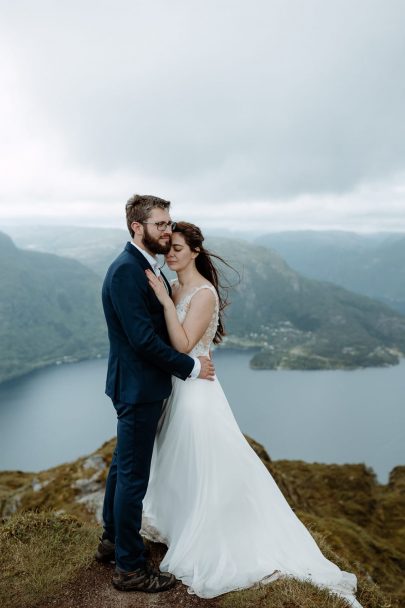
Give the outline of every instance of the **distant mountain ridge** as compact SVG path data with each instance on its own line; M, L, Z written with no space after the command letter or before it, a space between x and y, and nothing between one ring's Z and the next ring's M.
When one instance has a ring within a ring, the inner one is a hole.
M107 267L122 249L129 236L128 232L121 229L107 228L99 228L95 229L83 227L65 226L34 226L28 227L9 227L6 231L12 238L18 247L26 250L46 252L77 260L101 276L105 274Z
M104 356L107 352L107 339L102 312L99 289L100 281L96 274L76 261L45 253L24 251L16 247L8 236L0 232L0 279L1 283L0 302L0 382L16 377L40 367L52 363Z
M256 336L257 341L263 344L264 350L253 358L252 365L258 368L283 367L301 369L312 369L377 365L393 363L399 352L405 353L405 317L372 299L358 295L336 285L303 277L289 266L277 253L270 249L251 245L243 241L222 240L210 240L209 245L237 268L243 269L243 280L232 293L232 303L227 326L229 332L240 336L243 330L245 338Z
M247 347L258 347L262 350L253 357L252 366L256 368L292 368L297 369L352 368L362 366L394 364L405 350L405 317L380 303L332 284L305 278L289 266L278 253L266 247L254 245L243 240L209 237L206 246L225 258L241 273L241 280L231 271L226 272L228 281L236 286L230 290L231 305L226 311L226 326L229 335L224 346ZM99 274L99 284L109 264L122 249L129 236L125 230L96 229L65 227L56 231L48 226L20 235L19 242L32 250L47 247L58 253L74 257Z
M0 232L0 251L3 255L7 255L16 252L17 248L10 236L2 232Z
M366 235L340 231L286 231L264 235L256 239L256 243L276 250L294 269L310 278L329 281L342 286L352 291L380 300L405 315L405 233L381 233Z

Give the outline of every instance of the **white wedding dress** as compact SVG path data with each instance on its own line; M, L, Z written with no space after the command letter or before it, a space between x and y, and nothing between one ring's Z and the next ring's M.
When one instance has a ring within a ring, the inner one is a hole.
M293 512L267 469L242 435L218 379L213 382L199 379L182 381L174 376L172 393L165 403L155 442L148 490L145 498L142 534L151 540L163 542L169 547L159 568L173 574L189 587L189 592L204 598L211 598L230 591L250 587L262 580L267 583L281 576L289 576L311 582L343 597L354 607L362 608L355 598L356 575L342 571L324 557L310 533ZM183 298L176 307L180 322L184 322L191 299L198 289L208 288L215 294L216 305L212 320L203 337L191 352L192 356L208 355L218 322L218 297L212 285L208 284L196 289Z

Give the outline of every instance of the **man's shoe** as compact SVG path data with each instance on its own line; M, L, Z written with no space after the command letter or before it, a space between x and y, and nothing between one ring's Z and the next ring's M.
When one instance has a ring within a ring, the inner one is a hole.
M144 567L140 568L132 572L116 572L113 577L112 582L115 588L119 589L121 591L138 591L150 593L154 593L166 591L172 588L176 583L176 579L171 573L163 573L150 567L148 564Z
M106 563L107 562L115 561L115 544L106 538L100 537L100 541L95 555L95 559L100 562Z

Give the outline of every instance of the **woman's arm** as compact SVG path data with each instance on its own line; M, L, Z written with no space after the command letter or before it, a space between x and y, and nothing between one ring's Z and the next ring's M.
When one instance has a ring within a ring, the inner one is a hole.
M178 351L182 353L187 353L191 351L204 334L210 324L215 307L215 296L210 289L200 289L191 299L188 312L182 325L179 321L174 303L167 292L161 278L157 278L150 270L145 270L149 283L164 308L164 314L169 335L172 346Z

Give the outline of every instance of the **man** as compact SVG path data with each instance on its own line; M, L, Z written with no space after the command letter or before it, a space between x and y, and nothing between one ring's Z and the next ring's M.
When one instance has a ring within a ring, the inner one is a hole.
M109 561L115 557L116 571L113 577L113 585L120 590L156 592L170 589L176 582L171 574L154 570L146 563L145 548L140 532L142 517L142 503L148 484L154 440L163 402L171 394L171 374L184 380L190 377L212 380L215 372L211 360L205 356L195 359L174 350L170 345L162 307L148 284L145 269L152 269L158 276L160 272L155 256L170 251L172 223L169 213L170 202L153 196L133 195L126 205L127 225L132 239L107 271L102 290L102 297L110 343L106 390L117 412L117 443L107 480L103 511L104 531L96 555L99 561ZM171 287L162 273L168 291Z

